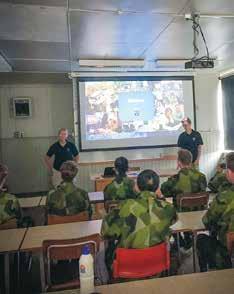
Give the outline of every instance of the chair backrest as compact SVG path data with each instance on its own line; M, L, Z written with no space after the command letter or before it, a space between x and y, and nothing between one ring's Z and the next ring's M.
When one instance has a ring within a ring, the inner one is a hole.
M230 255L231 257L234 251L234 232L228 232L227 235L227 248Z
M51 283L51 274L50 272L51 260L62 260L79 259L82 253L82 247L87 244L89 245L91 250L91 254L95 257L97 252L99 251L101 238L99 234L94 234L92 235L76 239L58 240L44 240L42 246L43 248L44 268L47 280L47 283L50 287Z
M207 209L209 200L209 193L205 192L201 192L203 193L186 193L177 195L176 199L177 205L177 207L180 209L178 210L189 209L191 210L196 209Z
M113 264L113 277L116 278L144 278L152 276L160 273L169 269L170 267L170 259L169 246L167 242L165 242L158 245L151 247L143 249L133 249L117 248L116 253L116 258Z
M17 222L16 218L12 219L11 219L4 223L0 224L0 230L13 229L17 228Z
M47 224L50 225L57 224L68 223L77 222L88 221L89 219L88 211L87 213L86 211L75 215L61 216L57 215L53 215L49 214L47 217Z
M104 202L106 203L104 204L106 212L108 213L113 210L113 209L118 208L118 207L121 202L122 201L112 200L108 200Z

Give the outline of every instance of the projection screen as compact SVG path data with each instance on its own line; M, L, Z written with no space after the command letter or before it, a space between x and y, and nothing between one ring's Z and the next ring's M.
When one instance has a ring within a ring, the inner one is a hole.
M181 119L186 116L191 118L192 122L195 123L194 102L193 77L141 77L133 77L83 78L79 79L79 125L80 151L96 150L158 147L175 146L179 135L183 130L181 126Z

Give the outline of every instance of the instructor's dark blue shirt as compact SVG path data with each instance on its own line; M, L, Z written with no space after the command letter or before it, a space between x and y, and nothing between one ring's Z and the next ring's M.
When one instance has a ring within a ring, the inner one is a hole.
M78 151L76 147L73 143L67 141L65 145L63 147L59 142L54 143L49 149L47 153L47 156L51 157L54 155L55 157L53 166L55 170L60 170L61 165L65 162L71 160L72 160L78 155Z
M192 130L191 134L189 134L186 132L184 132L179 136L177 146L183 149L189 150L192 154L193 158L193 162L195 162L198 156L198 147L199 145L203 145L203 141L200 133L196 131Z

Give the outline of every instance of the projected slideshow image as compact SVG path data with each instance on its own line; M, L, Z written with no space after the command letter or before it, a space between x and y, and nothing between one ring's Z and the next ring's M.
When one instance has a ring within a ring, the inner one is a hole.
M173 81L162 80L164 81L117 81L85 82L85 103L86 136L86 140L126 139L129 138L143 138L155 136L155 134L174 131L179 131L181 128L181 121L184 116L183 82L178 80Z

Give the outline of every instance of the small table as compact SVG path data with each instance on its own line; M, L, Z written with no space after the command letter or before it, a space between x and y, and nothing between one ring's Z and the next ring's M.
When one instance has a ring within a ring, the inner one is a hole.
M18 252L18 251L26 233L27 228L21 228L23 229L18 229L0 230L0 254L4 254L4 263L5 283L5 291L6 293L10 293L10 289L9 268L9 257L11 253L13 253ZM19 262L18 264L18 275L19 273Z

